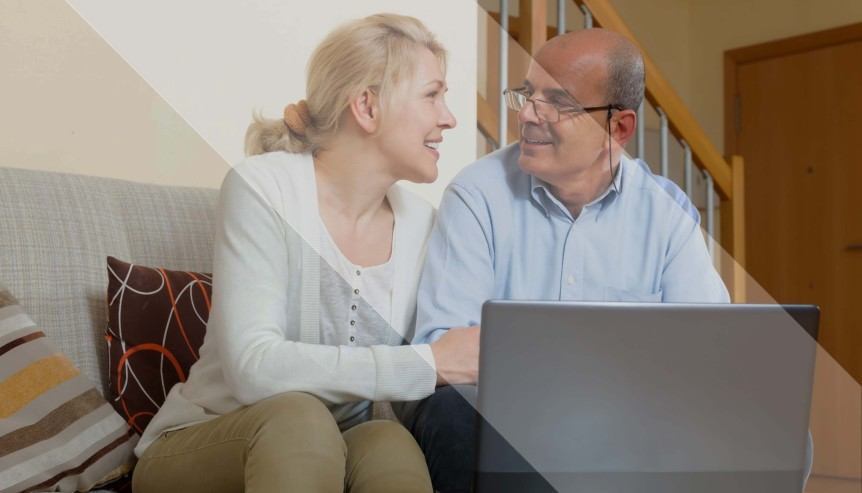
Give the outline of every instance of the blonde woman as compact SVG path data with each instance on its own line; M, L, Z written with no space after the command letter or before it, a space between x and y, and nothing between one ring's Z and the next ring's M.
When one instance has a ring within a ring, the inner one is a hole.
M431 492L425 460L413 438L398 422L371 420L371 401L410 401L428 397L439 383L474 382L478 369L478 331L453 331L431 345L401 346L413 331L416 289L434 209L396 184L400 179L426 183L436 179L438 151L443 132L457 124L445 103L445 51L430 32L415 18L386 14L353 21L332 32L315 51L308 66L307 100L286 107L283 120L255 119L247 132L247 158L230 172L222 185L214 265L213 307L204 344L186 382L172 388L165 403L144 432L136 451L140 459L134 477L135 493L172 491L231 492Z

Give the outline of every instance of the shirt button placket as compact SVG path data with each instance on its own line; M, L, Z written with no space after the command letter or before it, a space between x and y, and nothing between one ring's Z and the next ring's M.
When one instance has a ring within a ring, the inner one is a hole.
M361 275L361 269L354 269L354 281L353 298L350 309L349 325L348 330L350 335L349 340L351 344L355 344L356 339L355 332L356 321L358 306L358 298L360 293L359 284L359 278Z
M574 296L576 279L573 259L576 258L576 249L574 245L576 241L575 230L575 223L570 224L563 254L561 282L560 292L562 300L573 299L578 299Z

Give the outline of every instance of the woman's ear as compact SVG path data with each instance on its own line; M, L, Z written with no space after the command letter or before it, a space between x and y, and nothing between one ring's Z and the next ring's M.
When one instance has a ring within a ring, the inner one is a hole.
M350 110L358 126L370 134L374 133L378 130L380 123L380 112L379 99L376 93L368 87L350 102Z

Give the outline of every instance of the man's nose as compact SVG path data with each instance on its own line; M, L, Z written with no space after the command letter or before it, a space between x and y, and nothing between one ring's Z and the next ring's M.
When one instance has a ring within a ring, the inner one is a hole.
M538 116L535 105L531 100L527 100L522 107L518 113L518 119L521 124L528 123L532 123L537 125L541 123L541 121Z

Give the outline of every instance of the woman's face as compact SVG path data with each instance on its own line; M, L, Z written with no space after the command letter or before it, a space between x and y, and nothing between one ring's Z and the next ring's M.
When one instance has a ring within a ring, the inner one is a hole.
M429 183L435 181L438 173L437 164L439 157L438 146L443 142L442 131L455 127L456 121L445 102L445 95L447 88L440 63L430 50L423 48L416 52L416 65L413 77L400 83L384 115L381 129L377 136L383 153L394 176L398 179L404 179L419 183Z

